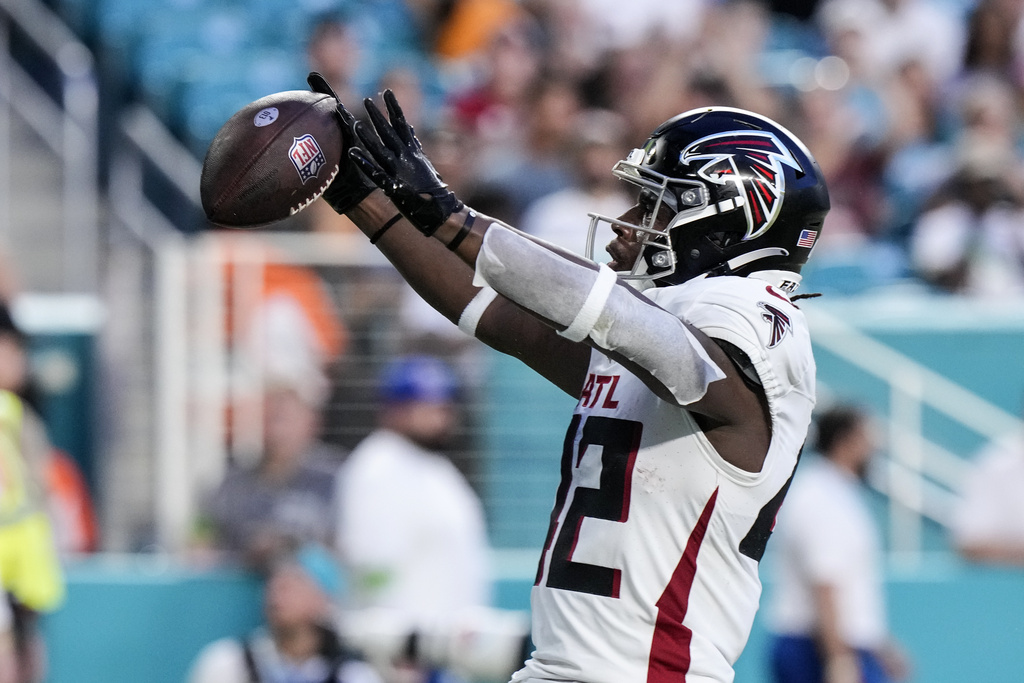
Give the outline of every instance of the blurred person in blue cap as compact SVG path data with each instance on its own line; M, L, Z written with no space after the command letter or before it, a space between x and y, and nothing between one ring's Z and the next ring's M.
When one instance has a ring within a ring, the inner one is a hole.
M387 366L380 377L378 425L352 452L338 473L336 497L339 506L336 545L352 579L352 607L387 607L401 610L415 623L443 621L462 609L488 604L490 596L488 554L483 507L478 495L445 453L460 425L458 405L459 383L451 367L435 356L413 355L398 358Z
M335 627L335 601L344 589L343 575L331 553L320 545L307 545L278 559L268 573L264 591L264 607L265 623L243 639L225 638L210 643L201 651L191 667L188 683L382 683L379 674L343 642Z

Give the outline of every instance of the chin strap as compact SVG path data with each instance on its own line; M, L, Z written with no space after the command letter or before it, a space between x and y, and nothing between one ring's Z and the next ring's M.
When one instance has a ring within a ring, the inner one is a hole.
M742 254L726 262L724 265L728 272L734 272L756 261L767 258L778 256L789 256L789 251L782 248L764 248Z
M781 248L765 248L740 255L694 278L699 279L733 274L737 270L762 259L777 256L787 256L790 252ZM790 294L798 288L803 277L794 271L779 269L767 269L750 272L746 277L762 280L784 292Z

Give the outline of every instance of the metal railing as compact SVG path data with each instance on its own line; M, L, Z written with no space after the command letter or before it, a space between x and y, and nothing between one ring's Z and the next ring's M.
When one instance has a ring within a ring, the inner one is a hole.
M12 198L10 194L12 168L11 115L18 115L60 159L62 176L60 196L63 210L61 236L62 258L62 289L71 292L95 292L99 280L98 110L98 90L92 54L51 10L36 0L0 0L0 223L6 230L10 224ZM14 30L46 58L59 86L57 100L52 99L20 65L11 51L11 37Z
M1024 423L1012 414L818 307L809 307L807 315L814 343L867 374L881 381L888 387L887 442L884 465L872 469L869 483L888 498L888 519L891 559L902 564L915 565L922 560L924 520L929 519L945 528L949 526L953 508L970 465L966 457L955 454L925 436L923 415L926 408L937 411L945 418L988 440L993 440L1022 429Z

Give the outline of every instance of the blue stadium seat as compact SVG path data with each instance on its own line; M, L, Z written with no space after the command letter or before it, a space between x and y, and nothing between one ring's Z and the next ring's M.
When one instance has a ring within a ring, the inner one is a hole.
M171 128L178 128L189 146L201 156L218 130L233 113L253 100L279 91L307 89L305 78L308 71L304 55L296 55L294 51L259 48L249 48L228 56L200 56L191 58L173 88L173 107L168 113L174 122Z
M206 6L187 11L175 12L162 11L151 13L140 30L136 47L132 52L132 72L144 98L160 115L167 115L174 107L173 101L177 84L198 60L204 60L212 72L223 68L217 66L221 61L228 62L243 51L251 49L259 42L256 31L251 24L248 13L241 7L229 6Z
M107 47L122 50L126 49L137 40L139 31L146 25L150 17L157 13L166 13L170 11L188 12L204 3L200 0L94 0L96 29L99 40Z

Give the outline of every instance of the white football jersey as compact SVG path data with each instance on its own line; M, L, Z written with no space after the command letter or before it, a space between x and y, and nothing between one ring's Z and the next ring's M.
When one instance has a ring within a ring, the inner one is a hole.
M602 683L732 682L734 663L747 641L761 593L758 564L805 438L813 410L815 365L804 317L787 296L761 279L717 276L644 292L653 301L710 336L737 345L752 361L767 395L772 421L772 441L761 473L750 473L730 465L719 456L687 410L661 400L624 367L598 352L592 354L588 378L566 435L561 462L561 478L532 597L534 654L512 680L540 679Z

